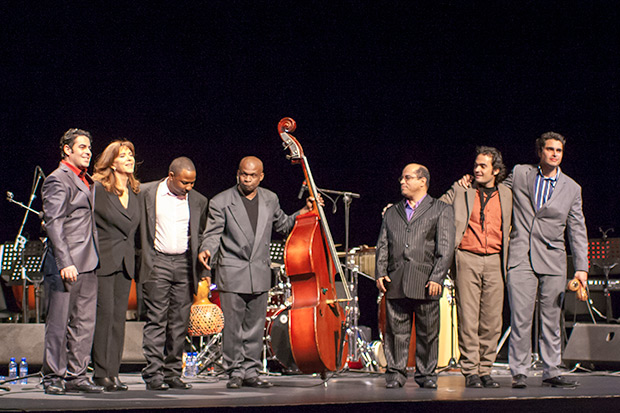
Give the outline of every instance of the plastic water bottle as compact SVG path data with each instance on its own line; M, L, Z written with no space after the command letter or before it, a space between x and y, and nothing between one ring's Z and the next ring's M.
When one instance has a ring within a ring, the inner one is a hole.
M192 373L193 371L193 353L191 352L187 352L186 354L185 363L185 367L184 376L190 378L188 377L193 377Z
M193 352L193 373L193 377L197 377L199 369L198 362L198 354L197 352Z
M27 357L22 357L19 367L19 376L21 379L19 383L23 385L28 384L28 378L25 376L28 376L28 364L26 358Z
M14 357L11 357L10 360L8 367L9 374L8 378L11 379L15 379L18 377L17 372L18 367ZM9 382L12 384L17 384L17 380Z

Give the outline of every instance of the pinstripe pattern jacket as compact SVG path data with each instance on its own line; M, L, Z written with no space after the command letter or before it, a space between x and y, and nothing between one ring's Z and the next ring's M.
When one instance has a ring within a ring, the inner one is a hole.
M390 299L397 298L426 299L439 299L440 295L431 297L427 293L426 285L429 280L442 284L453 259L455 237L454 214L452 206L444 203L427 195L414 212L411 221L407 220L404 200L388 208L384 215L376 250L376 278L389 276L392 283L386 283L387 287L386 297Z

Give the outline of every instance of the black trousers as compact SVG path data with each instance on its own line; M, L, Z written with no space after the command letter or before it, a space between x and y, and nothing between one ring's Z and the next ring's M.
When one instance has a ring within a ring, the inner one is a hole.
M386 299L386 316L385 353L387 363L386 376L386 381L396 380L404 385L407 378L407 373L406 369L413 314L415 313L416 343L416 368L414 377L416 382L420 384L429 379L437 380L435 370L437 366L438 354L439 319L439 300L415 300L407 298L399 299Z
M143 284L144 303L146 311L146 322L143 332L143 349L147 364L142 371L142 375L145 382L150 383L154 378L169 379L182 376L182 359L189 319L192 296L190 262L188 255L166 255L158 253L154 256L152 277Z
M124 343L126 314L131 284L131 279L125 271L119 271L107 276L98 276L97 312L92 355L92 360L94 367L94 378L114 377L118 376L121 363Z

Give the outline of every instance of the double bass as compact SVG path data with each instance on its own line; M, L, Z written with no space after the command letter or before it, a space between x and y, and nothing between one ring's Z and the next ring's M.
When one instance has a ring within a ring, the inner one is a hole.
M349 290L322 207L317 201L318 191L302 148L297 139L290 134L297 126L292 118L283 118L277 126L284 147L290 151L289 157L293 164L301 164L303 169L310 197L314 198L313 208L310 212L297 216L295 224L286 242L284 254L285 271L291 282L292 303L289 312L289 334L292 354L299 369L305 374L320 373L324 376L327 371L335 371L341 369L346 361L347 350L346 333L347 326L345 310L340 302L351 300ZM337 275L342 281L347 299L340 300L337 295L335 282Z

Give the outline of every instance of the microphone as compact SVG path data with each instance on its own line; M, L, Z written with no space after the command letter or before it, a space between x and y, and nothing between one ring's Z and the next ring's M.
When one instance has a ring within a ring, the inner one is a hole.
M298 199L302 199L304 193L308 188L305 181L304 181L301 186L298 195Z
M10 201L14 199L14 194L12 192L8 191L6 192L7 198L7 200Z
M44 180L46 178L46 176L41 167L37 165L35 169Z

